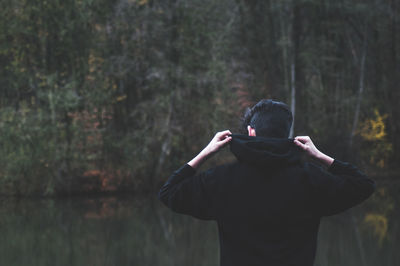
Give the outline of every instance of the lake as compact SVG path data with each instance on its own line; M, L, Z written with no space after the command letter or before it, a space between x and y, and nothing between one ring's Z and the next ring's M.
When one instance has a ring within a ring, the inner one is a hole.
M155 197L82 197L51 199L18 199L2 198L0 205L0 265L25 265L36 266L78 265L109 266L113 265L170 266L218 266L219 250L216 224L173 213L161 204ZM315 266L395 266L400 265L400 222L399 218L400 188L399 184L392 185L379 184L375 194L361 205L339 215L323 218L321 224Z

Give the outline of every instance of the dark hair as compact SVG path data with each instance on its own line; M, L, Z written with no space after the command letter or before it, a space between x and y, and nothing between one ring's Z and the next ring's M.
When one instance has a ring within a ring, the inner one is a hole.
M260 101L255 105L251 108L247 108L242 123L242 127L246 132L248 124L255 129L257 136L265 137L278 138L288 138L292 124L293 118L292 114L289 108L285 103L271 100L270 99L266 100L265 99Z

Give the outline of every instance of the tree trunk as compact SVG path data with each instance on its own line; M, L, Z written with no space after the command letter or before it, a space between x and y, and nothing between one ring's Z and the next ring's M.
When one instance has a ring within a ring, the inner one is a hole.
M365 251L364 250L362 242L361 236L354 213L352 213L351 216L352 221L354 228L355 236L357 243L358 248L360 253L361 264L362 266L366 265Z
M357 98L356 107L354 115L352 128L349 140L349 151L351 151L353 146L353 140L356 133L356 129L357 129L360 111L360 108L363 95L364 88L365 66L366 57L367 49L367 29L365 26L363 45L361 58L359 70L359 86Z
M289 90L290 94L290 106L293 116L293 122L292 126L290 130L289 137L292 138L294 133L294 122L296 98L295 75L295 56L294 33L294 29L293 25L294 19L294 3L291 1L287 1L283 4L282 8L280 20L281 35L282 45L282 56L284 80L284 87ZM289 15L289 19L286 19L287 15Z
M280 24L281 32L281 38L282 53L283 73L284 83L283 83L285 90L288 90L290 86L289 70L289 66L288 62L289 62L290 41L289 24L286 20L287 15L286 13L289 7L288 6L285 2L281 8Z
M293 138L294 133L295 119L295 114L296 108L295 110L296 102L296 95L295 76L295 59L294 55L292 55L291 72L291 110L293 117L293 121L292 126L290 130L289 138Z
M164 127L163 125L164 132L161 133L161 135L164 140L162 143L161 148L160 154L155 170L154 174L151 180L151 184L150 184L153 189L154 185L154 181L153 183L154 178L158 178L161 174L161 171L164 164L165 158L169 155L171 143L171 120L173 109L174 92L173 94L172 92L168 113L165 122Z

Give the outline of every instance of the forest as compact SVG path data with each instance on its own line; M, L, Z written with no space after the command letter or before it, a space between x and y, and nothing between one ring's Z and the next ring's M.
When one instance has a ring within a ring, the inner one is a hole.
M320 149L338 158L356 163L372 177L390 182L400 173L400 168L396 165L400 160L400 89L400 2L395 0L339 0L335 1L305 0L185 0L0 0L0 195L47 196L95 193L153 193L167 179L171 172L195 156L217 131L228 129L236 133L243 132L239 122L246 109L262 99L274 99L287 103L295 114L291 136L309 135ZM211 160L210 165L226 162L232 159L228 149Z

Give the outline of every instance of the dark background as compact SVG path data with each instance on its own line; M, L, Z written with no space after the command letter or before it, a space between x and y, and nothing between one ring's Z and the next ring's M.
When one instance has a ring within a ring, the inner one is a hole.
M62 0L0 0L0 193L4 195L51 195L93 193L154 193L171 172L199 152L217 131L227 129L240 133L238 126L245 108L266 97L285 102L295 111L294 135L310 135L321 150L337 158L354 162L372 176L391 181L400 172L396 164L400 156L400 124L399 91L400 63L399 18L400 2L395 0L331 1L309 0L256 1L252 0L153 0ZM213 159L210 165L231 160L229 152L225 151Z

